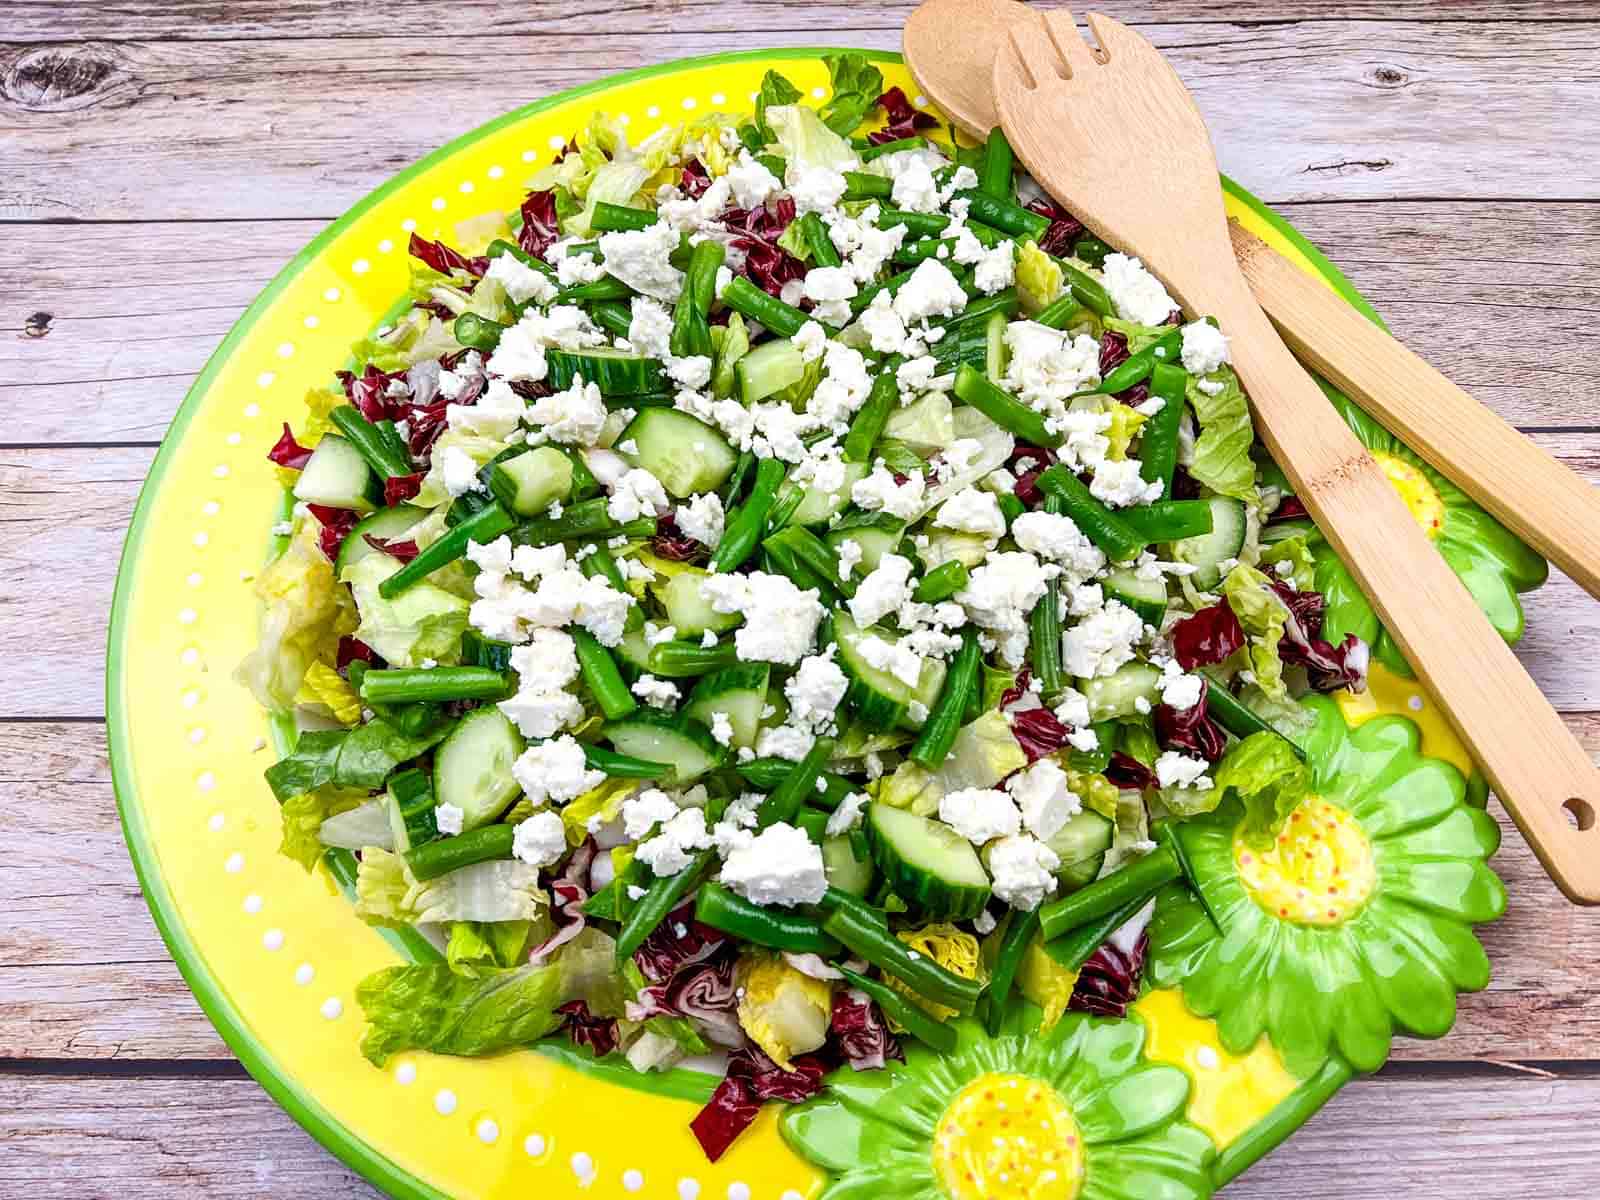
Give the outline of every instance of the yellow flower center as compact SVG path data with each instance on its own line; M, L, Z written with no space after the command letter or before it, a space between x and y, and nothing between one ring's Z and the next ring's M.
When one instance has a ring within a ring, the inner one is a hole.
M1294 811L1273 844L1265 849L1249 844L1237 834L1232 849L1240 879L1253 899L1272 915L1299 925L1336 926L1360 910L1376 885L1376 867L1371 843L1357 821L1342 809L1320 798L1311 798Z
M1053 1088L1036 1079L1017 1074L993 1073L980 1076L955 1095L935 1130L932 1153L935 1172L951 1200L1074 1200L1084 1177L1084 1152L1078 1128L1069 1106Z
M1413 465L1395 456L1381 452L1374 452L1374 457L1417 523L1430 538L1436 538L1442 529L1445 516L1445 507L1437 491L1423 472Z

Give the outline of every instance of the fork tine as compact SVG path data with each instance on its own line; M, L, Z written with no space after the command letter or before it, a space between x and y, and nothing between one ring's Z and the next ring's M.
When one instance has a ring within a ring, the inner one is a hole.
M1037 90L1040 85L1039 71L1034 66L1035 58L1045 58L1047 69L1059 73L1060 64L1056 62L1053 49L1044 39L1038 38L1025 28L1028 22L1018 21L1007 30L1006 44L1000 51L1001 55L1009 54L1028 89Z
M1149 45L1143 37L1115 19L1098 12L1088 12L1085 20L1101 49L1101 61L1108 61L1114 56Z
M1071 8L1060 8L1043 13L1046 31L1061 60L1066 64L1067 70L1063 75L1069 77L1099 65L1099 61L1079 31Z

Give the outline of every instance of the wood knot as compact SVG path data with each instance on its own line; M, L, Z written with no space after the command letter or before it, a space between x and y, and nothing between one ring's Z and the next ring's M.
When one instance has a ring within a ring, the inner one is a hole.
M47 335L50 331L53 318L53 314L45 311L36 311L25 318L23 331L28 337L41 338Z
M0 96L28 112L67 112L90 107L101 101L122 73L118 52L109 46L87 43L74 46L43 46L32 49L16 58L0 81Z
M1406 86L1410 81L1409 73L1403 69L1390 65L1381 65L1374 68L1370 74L1371 81L1378 86L1385 89L1393 89Z

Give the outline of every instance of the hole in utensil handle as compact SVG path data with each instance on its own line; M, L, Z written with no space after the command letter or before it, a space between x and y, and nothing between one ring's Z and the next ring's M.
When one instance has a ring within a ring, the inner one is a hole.
M1591 803L1581 798L1574 797L1566 800L1562 806L1567 814L1570 823L1580 832L1586 832L1593 828L1596 822L1596 811Z

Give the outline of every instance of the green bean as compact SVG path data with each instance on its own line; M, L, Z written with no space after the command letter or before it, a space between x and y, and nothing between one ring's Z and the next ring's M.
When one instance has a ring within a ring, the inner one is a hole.
M396 572L379 583L379 595L385 599L392 599L440 568L464 556L469 543L486 543L508 532L515 526L514 518L497 502L493 502L447 531Z
M954 1027L938 1020L890 988L844 967L839 967L847 982L876 1002L886 1018L941 1055L951 1055L957 1050L959 1035Z
M1013 178L1014 152L1001 126L996 124L989 133L979 173L979 190L987 196L1009 203L1014 202Z
M589 768L601 771L611 777L620 778L658 779L671 772L671 765L642 759L590 743L584 743L583 748L586 764Z
M591 216L591 228L598 232L640 231L656 224L658 220L657 214L646 210L600 201L595 206Z
M1118 730L1117 722L1112 720L1093 723L1090 727L1097 735L1096 750L1084 751L1073 748L1068 755L1068 767L1087 774L1097 774L1103 772L1109 764L1111 754L1114 748Z
M816 783L834 748L832 738L818 737L805 755L764 799L755 814L758 828L765 828L775 824L792 822L801 805L816 793Z
M628 522L618 522L609 516L606 497L598 497L567 506L560 517L538 517L517 525L511 539L519 545L543 546L559 541L587 538L604 538L620 534L631 538L650 537L657 531L654 518L643 518Z
M812 264L821 267L837 267L841 265L842 260L832 240L829 230L817 212L809 212L799 219L800 231L806 245L810 251Z
M1160 887L1183 876L1181 866L1170 845L1162 845L1155 850L1125 865L1114 873L1096 881L1073 893L1045 905L1039 910L1041 933L1048 943L1099 918L1118 911L1137 901L1139 906Z
M493 351L497 346L507 326L501 324L472 312L465 312L456 318L452 327L455 340L463 346L485 353Z
M970 326L985 322L998 312L1009 318L1016 317L1020 305L1019 296L1013 287L971 302L961 313L953 317L941 319L930 324L936 327L943 326L948 330L946 337L955 332L965 330Z
M618 935L615 947L616 961L620 964L628 961L645 940L679 905L693 890L707 870L716 860L715 849L707 849L697 853L685 869L674 875L655 878L624 921Z
M1049 429L1042 415L1005 392L987 379L983 372L965 362L957 369L954 390L959 399L977 409L1007 431L1034 445L1054 449L1062 444L1063 438Z
M897 359L890 359L874 379L867 398L852 420L843 444L842 455L847 462L869 462L874 448L899 400L899 392L896 374Z
M763 532L764 536L770 536L786 528L788 523L804 501L808 490L803 486L794 486L777 498L769 515Z
M1027 511L1026 505L1012 492L999 495L997 502L1007 526L1008 530L1015 520Z
M1113 560L1124 561L1135 557L1146 545L1146 541L1123 520L1092 495L1086 485L1062 465L1056 464L1037 476L1037 484L1045 493L1058 495L1063 502L1065 512L1082 531Z
M749 557L763 534L779 488L785 476L784 464L776 458L762 459L757 468L756 480L749 498L736 511L726 523L723 535L711 556L707 569L712 573L732 572Z
M1074 316L1088 311L1070 290L1048 305L1032 318L1034 322L1058 330L1066 329L1074 323Z
M1000 1032L1005 1006L1017 972L1040 925L1039 913L1036 909L1029 912L1012 912L1010 921L1001 938L988 989L988 1011L986 1015L986 1029L991 1037L997 1037Z
M510 858L514 842L514 827L508 824L492 824L451 837L441 837L406 852L405 858L412 875L419 881L428 881L464 867L487 861Z
M738 764L734 769L746 783L757 790L769 792L777 788L793 769L794 764L788 760L771 757L762 757ZM818 776L824 783L824 788L807 797L807 802L830 811L837 808L846 796L858 790L846 777L823 770Z
M1029 657L1034 677L1040 681L1042 697L1047 704L1051 703L1068 684L1062 661L1062 630L1060 608L1060 586L1052 578L1030 617ZM1045 495L1044 511L1059 516L1065 511L1059 495Z
M1118 514L1129 527L1150 543L1167 542L1211 532L1213 525L1213 515L1209 504L1202 500L1161 500L1145 505L1134 505L1121 510Z
M793 553L798 559L824 578L836 590L848 597L854 595L856 587L855 581L841 578L840 563L836 550L804 526L792 525L766 539L766 545L781 544Z
M969 215L971 220L991 226L1015 237L1037 241L1050 227L1050 219L1007 200L972 189L965 189L955 193L955 199L966 199L970 202Z
M509 679L503 672L475 666L440 667L428 669L416 668L371 669L364 674L360 689L361 698L369 703L392 704L494 699L504 698L509 686Z
M1188 375L1180 366L1163 362L1154 365L1150 378L1150 395L1165 401L1163 407L1149 418L1142 431L1140 452L1141 460L1141 477L1148 482L1161 482L1164 497L1170 496L1177 460L1180 428L1187 389Z
M1205 698L1207 714L1226 730L1238 737L1244 738L1260 732L1270 732L1286 740L1295 754L1303 760L1306 756L1305 751L1293 740L1288 738L1265 721L1231 694L1224 683L1220 682L1205 672L1200 673L1206 676Z
M842 199L855 200L890 197L893 189L893 182L889 177L854 171L844 171L846 190Z
M858 315L867 308L878 293L886 292L892 297L911 277L913 270L905 270L883 281L864 288L849 302L852 314Z
M814 918L800 913L759 906L715 882L708 882L699 889L696 901L695 920L744 942L793 953L816 953L830 958L841 950L840 944L822 931L820 923Z
M662 641L649 649L646 660L651 673L668 678L681 678L700 675L734 666L739 663L735 642L731 641L704 648L698 641Z
M920 136L913 136L862 148L857 156L863 163L872 161L880 157L906 150L918 149L926 145L926 139Z
M747 278L741 275L734 277L724 289L720 299L724 305L759 323L780 337L791 337L811 319L806 313L763 291Z
M879 211L875 224L879 229L890 229L897 225L905 226L908 236L923 237L938 237L949 227L950 217L941 214L916 212L885 207Z
M948 755L963 720L970 694L977 690L981 652L975 633L969 628L962 633L962 645L948 671L940 692L909 754L913 761L928 770L936 770Z
M1152 893L1135 898L1123 907L1083 925L1061 937L1044 943L1045 952L1059 965L1069 971L1076 972L1110 936L1140 912Z
M713 298L716 274L723 261L726 248L719 242L709 238L694 247L674 315L674 323L670 339L670 348L673 354L680 357L695 355L711 357L714 352L707 319Z
M898 979L923 998L965 1013L973 1009L981 993L981 985L975 980L956 975L929 957L915 953L891 932L881 916L853 897L835 896L831 888L824 904L835 905L822 923L824 931L837 939L854 954Z
M614 337L627 338L631 327L631 309L626 303L619 301L600 301L592 304L588 309L591 319L599 326Z
M503 255L509 255L528 267L532 268L553 279L557 273L554 267L524 250L519 246L505 239L497 238L489 244L485 254L491 261Z
M968 585L969 573L964 564L956 560L950 560L931 570L919 581L913 592L913 599L920 603L935 604L948 599Z
M1115 394L1143 382L1149 378L1155 365L1164 361L1169 362L1179 353L1181 346L1181 330L1174 327L1172 331L1128 358L1108 372L1099 385L1083 394Z
M729 477L720 494L725 510L732 509L737 503L742 494L745 481L756 464L756 457L750 450L741 452Z
M1096 268L1101 268L1107 255L1112 252L1111 247L1093 235L1086 235L1077 239L1072 248L1073 256Z
M817 590L820 602L826 607L831 608L841 603L841 598L834 585L832 578L824 576L803 560L788 546L781 543L764 543L763 548L763 557L769 568L769 573L780 574L788 578L801 590Z
M1105 286L1089 274L1070 262L1057 258L1053 259L1063 271L1064 281L1073 296L1084 306L1101 318L1116 315Z
M583 681L608 720L618 720L634 712L639 706L623 680L611 652L587 630L575 627L569 631L575 643L576 653Z
M588 302L626 300L634 295L633 289L619 279L609 275L593 281L567 288L558 293L554 303L561 304L579 304ZM569 250L569 255L574 251Z
M373 424L392 449L395 461L399 464L414 465L409 446L401 436L395 422L391 419L385 418Z
M368 420L352 405L340 405L330 410L329 419L381 480L412 474L414 467L407 457L403 459L378 427Z

